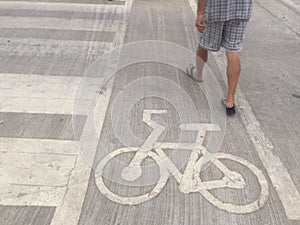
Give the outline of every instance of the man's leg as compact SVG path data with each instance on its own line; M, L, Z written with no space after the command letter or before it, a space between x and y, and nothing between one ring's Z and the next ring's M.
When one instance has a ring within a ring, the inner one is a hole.
M200 81L203 80L203 72L204 66L207 61L208 57L208 51L200 46L199 44L198 47L196 55L196 68L193 69L194 66L191 64L187 67L187 71L188 69L189 73L192 73L192 75L195 79Z
M219 51L221 47L222 35L223 30L224 22L207 22L205 32L203 33L198 32L198 45L196 61L196 68L192 70L193 66L192 65L188 66L187 70L188 70L190 75L191 75L197 80L203 80L203 72L204 66L208 59L208 51ZM193 72L192 74L190 73Z
M239 53L237 52L228 52L227 50L226 54L228 63L227 68L228 87L228 91L226 99L226 106L230 108L233 107L234 102L234 98L241 70L240 60Z
M197 68L194 75L196 79L201 80L203 79L203 72L204 64L207 62L208 58L208 52L205 48L204 50L199 44L198 46L196 60L196 68Z
M227 69L228 87L228 91L226 99L226 106L230 108L233 107L235 93L239 78L241 70L240 60L240 56L239 52L241 51L246 28L248 24L248 19L244 20L230 20L225 22L224 27L223 39L221 45L223 47L227 50L226 54L228 63Z

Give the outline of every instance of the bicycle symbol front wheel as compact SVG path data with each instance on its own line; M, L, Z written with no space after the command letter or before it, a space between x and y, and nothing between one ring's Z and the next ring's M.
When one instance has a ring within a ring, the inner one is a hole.
M261 170L256 167L255 165L244 159L234 155L223 153L219 153L218 152L217 157L218 160L223 159L227 160L234 161L249 169L255 176L260 186L260 192L258 197L253 202L246 204L236 204L224 202L220 200L207 190L203 190L199 191L205 199L218 208L226 211L230 213L241 214L251 213L258 210L265 205L268 199L269 195L269 188L268 183L264 175Z
M124 153L133 153L137 152L140 148L120 148L109 154L101 160L96 170L98 175L96 178L96 184L100 192L105 196L112 201L120 204L129 205L136 205L150 200L157 196L165 186L167 182L169 177L169 173L167 169L163 165L160 158L156 153L152 151L148 152L148 157L152 158L159 168L160 172L159 180L157 182L154 187L150 192L137 196L121 196L115 193L108 188L104 181L103 175L104 169L109 162L114 158Z

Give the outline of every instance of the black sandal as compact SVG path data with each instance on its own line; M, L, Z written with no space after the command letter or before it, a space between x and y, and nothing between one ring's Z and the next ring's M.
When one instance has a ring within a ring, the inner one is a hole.
M232 105L234 106L230 108L226 106L226 101L225 103L226 99L227 98L223 98L221 101L221 103L225 106L226 110L227 117L228 116L232 116L236 113L235 109L235 105Z

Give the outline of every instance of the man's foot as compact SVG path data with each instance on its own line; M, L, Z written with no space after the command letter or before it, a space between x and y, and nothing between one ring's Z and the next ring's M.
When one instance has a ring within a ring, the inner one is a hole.
M228 97L224 98L224 100L226 107L230 108L234 107L234 100L231 98Z
M197 77L197 71L196 67L191 64L186 68L186 71L187 75L195 81L198 82L202 82L203 80Z
M228 100L225 98L223 99L221 100L223 101L221 101L224 106L225 106L226 110L226 114L229 116L231 116L235 114L236 113L235 108L235 104L234 106L233 100Z

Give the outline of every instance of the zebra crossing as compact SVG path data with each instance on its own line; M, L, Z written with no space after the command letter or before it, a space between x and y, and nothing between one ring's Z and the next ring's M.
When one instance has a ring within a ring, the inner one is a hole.
M0 64L0 117L3 122L0 126L0 171L0 202L0 206L29 206L56 207L55 212L51 221L51 225L68 224L72 225L77 224L89 181L90 169L78 152L76 141L70 135L66 135L62 138L61 134L71 129L70 121L73 109L77 87L82 79L78 74L73 75L69 67L80 61L81 72L94 60L102 54L122 44L124 39L127 23L127 19L133 0L121 1L86 1L82 0L70 1L45 1L0 1L0 57L8 61L8 65ZM34 124L33 120L40 121L34 132L45 132L49 129L55 130L51 138L41 138L37 135L28 132ZM104 119L107 105L110 96L108 91L105 99L100 104L100 110L97 115L100 119ZM6 135L8 129L13 129L18 126L24 132L15 135L13 131ZM37 67L43 67L44 73L34 73ZM24 67L24 73L16 73L16 68ZM28 121L14 119L12 115L18 115ZM59 71L59 74L51 74L51 71ZM84 134L84 121L81 128ZM68 63L61 63L65 58ZM29 67L32 73L27 73ZM82 99L83 104L88 99ZM46 122L51 117L51 123ZM101 127L102 121L97 122Z
M34 3L31 10L29 4L12 3L8 9L9 3L0 1L0 29L1 33L0 37L1 43L1 52L10 55L26 55L30 56L50 54L75 55L80 54L83 58L86 51L97 55L93 59L117 45L119 33L114 32L122 29L125 12L122 8L126 10L126 6L92 5L81 5L69 3L39 3L37 8ZM27 14L20 16L15 16L23 12L27 12ZM12 15L8 14L13 7ZM83 12L79 11L81 6L83 7ZM71 12L67 15L65 12ZM62 8L58 7L62 4ZM111 19L115 17L118 19Z

